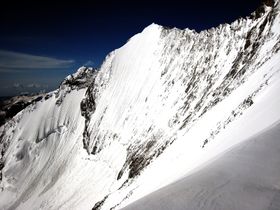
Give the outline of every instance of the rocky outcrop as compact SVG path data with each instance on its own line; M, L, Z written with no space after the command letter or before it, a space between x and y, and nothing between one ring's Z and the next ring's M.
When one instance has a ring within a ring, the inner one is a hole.
M92 82L94 79L97 72L97 69L96 69L89 67L80 67L74 74L67 76L64 80L60 85L58 90L55 91L55 93L57 100L56 104L59 105L60 105L63 99L67 93L69 93L74 90L78 90L89 87L89 86Z

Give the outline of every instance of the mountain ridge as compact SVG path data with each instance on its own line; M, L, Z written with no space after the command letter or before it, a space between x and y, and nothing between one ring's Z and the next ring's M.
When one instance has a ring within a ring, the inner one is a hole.
M0 207L4 209L58 209L117 209L177 179L214 156L238 143L233 139L229 142L222 141L221 136L226 136L225 131L232 135L233 126L238 127L238 123L252 115L252 110L259 110L260 104L269 105L261 99L268 95L272 105L271 110L275 111L278 100L272 100L278 89L279 70L278 66L280 43L279 1L275 1L273 8L265 6L250 18L245 18L198 33L192 30L168 29L153 23L133 37L122 47L113 51L107 56L99 70L82 67L77 72L64 80L58 90L50 93L44 99L29 106L0 128L1 136L1 189ZM268 110L264 110L257 117L270 117L241 135L249 136L280 119L279 115L272 116ZM269 89L272 94L263 95ZM181 164L172 164L175 159ZM182 160L186 160L186 166L182 165ZM190 155L184 154L183 147Z

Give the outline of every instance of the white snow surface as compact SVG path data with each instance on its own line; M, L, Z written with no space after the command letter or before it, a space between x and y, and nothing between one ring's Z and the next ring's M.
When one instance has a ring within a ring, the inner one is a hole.
M280 125L279 122L262 133L248 139L220 156L211 163L190 175L183 178L174 183L155 192L124 208L124 210L160 209L165 210L175 209L179 210L198 209L204 210L213 209L224 209L233 210L237 209L252 210L261 210L265 209L274 210L280 209L280 170L279 166L280 162L280 143L279 139L280 133Z
M280 120L280 24L279 1L276 1L274 7L266 7L260 17L249 17L198 33L190 30L168 29L156 24L151 25L133 37L122 47L114 51L107 56L99 71L91 74L84 66L75 74L67 77L58 90L48 94L48 97L29 106L0 128L0 166L2 181L0 178L0 209L105 209L119 209L173 182L183 179L201 168L207 167L209 163L235 146L274 124ZM90 74L92 79L87 83L88 77L80 74Z

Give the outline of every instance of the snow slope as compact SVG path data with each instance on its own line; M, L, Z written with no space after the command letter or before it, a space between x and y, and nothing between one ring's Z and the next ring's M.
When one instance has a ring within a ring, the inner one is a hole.
M99 71L83 67L63 81L59 89L49 94L41 100L29 106L0 128L0 148L1 152L0 167L0 209L117 209L123 207L144 196L195 171L198 167L203 167L213 158L280 120L280 100L278 96L280 89L280 27L279 0L273 4L267 3L249 17L198 33L188 29L182 30L175 28L171 29L152 24L133 37L122 47L114 51L107 56Z
M280 135L280 122L274 125L262 133L255 136L228 151L217 158L216 160L205 167L189 176L185 177L174 183L155 192L124 208L124 210L161 209L161 210L178 209L246 209L259 210L268 209L273 210L280 209L280 170L279 166L280 162L280 143L279 139Z

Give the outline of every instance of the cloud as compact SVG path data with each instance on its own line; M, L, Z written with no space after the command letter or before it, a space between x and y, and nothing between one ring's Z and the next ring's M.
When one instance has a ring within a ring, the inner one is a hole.
M66 60L49 57L34 55L24 53L12 52L13 51L0 50L0 71L3 72L23 70L45 69L61 69L71 67L71 66L74 62L74 60Z
M13 84L11 85L13 86L5 86L5 88L9 88L20 89L27 89L25 88L32 89L47 88L48 88L48 85L46 84L31 83L27 84L22 84L17 82Z
M90 67L94 65L94 62L92 60L88 60L84 65L85 66Z
M30 88L40 88L41 86L42 85L38 84L30 83L32 84L28 84L27 87Z
M22 84L18 83L14 83L12 87L15 88L22 88L24 86Z

